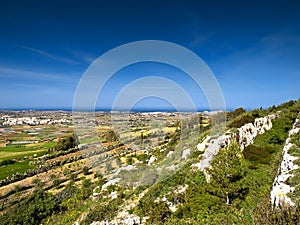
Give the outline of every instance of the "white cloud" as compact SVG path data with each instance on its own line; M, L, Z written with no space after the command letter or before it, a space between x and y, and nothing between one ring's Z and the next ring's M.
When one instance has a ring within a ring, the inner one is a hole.
M54 60L70 64L77 64L79 63L75 61L68 58L55 55L38 49L26 46L19 46L22 48L33 52L43 56L51 59Z
M76 58L88 64L91 64L95 60L98 58L94 55L93 55L79 51L69 48L66 48L65 50L70 53Z
M196 47L202 44L216 34L213 32L207 32L209 33L199 34L193 39L189 45L191 47Z
M19 79L24 81L25 77L27 81L28 80L31 79L48 81L63 82L74 82L74 77L80 77L76 74L71 75L71 74L48 73L40 72L36 71L24 70L6 67L1 67L0 65L0 78L9 79Z

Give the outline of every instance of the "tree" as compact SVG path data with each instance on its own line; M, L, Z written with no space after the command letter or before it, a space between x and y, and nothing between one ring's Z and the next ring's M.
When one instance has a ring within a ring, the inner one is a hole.
M247 193L248 189L245 180L247 170L243 156L242 152L237 144L234 144L229 147L220 149L218 155L213 159L211 164L212 168L207 170L210 176L209 187L208 189L211 194L220 197L221 201L227 204L232 204L235 199L243 199Z
M82 170L82 171L84 175L88 175L89 173L89 168L86 166L84 166Z
M21 224L32 225L41 224L42 220L47 217L51 215L60 211L60 207L54 196L46 192L40 190L35 192L24 200L16 204L18 204L13 211L7 213L0 218L0 223L9 225L10 224Z
M239 108L235 109L235 110L231 112L227 112L227 121L231 120L245 113L247 111L243 108Z
M63 138L60 138L55 147L56 152L57 151L59 151L64 150L62 151L69 150L71 148L73 148L77 146L77 139L74 134Z
M39 191L42 190L42 189L45 184L45 183L40 180L39 178L35 178L32 182L32 183L35 187L35 191Z

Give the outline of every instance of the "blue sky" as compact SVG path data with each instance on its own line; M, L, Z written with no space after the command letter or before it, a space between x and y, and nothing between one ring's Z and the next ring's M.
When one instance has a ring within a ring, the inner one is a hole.
M176 43L190 49L202 58L214 73L222 89L226 104L229 108L240 107L265 107L299 98L300 68L300 2L295 0L276 1L168 1L59 1L39 0L12 1L0 4L0 109L23 108L71 108L75 91L80 78L93 61L108 50L129 42L141 40L162 40ZM175 68L157 63L142 63L120 71L110 80L98 99L98 107L109 107L117 93L129 82L141 77L150 75L164 76L180 84L188 93L199 108L207 107L207 103L203 95L184 74ZM139 103L139 107L151 106L159 108L169 106L164 100L147 100Z

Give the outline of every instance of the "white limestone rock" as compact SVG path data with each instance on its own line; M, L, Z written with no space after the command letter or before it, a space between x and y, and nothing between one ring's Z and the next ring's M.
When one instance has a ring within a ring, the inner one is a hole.
M298 133L300 129L300 128L296 128L298 127L294 128L289 132L289 136L292 136Z
M291 136L299 132L299 129L297 129L298 120L297 118L291 130L290 129L289 136L286 141L285 145L283 149L283 156L282 161L280 167L280 171L279 176L275 177L272 189L270 195L270 199L272 204L274 204L277 208L280 204L284 203L293 206L294 204L291 199L286 195L289 193L294 191L294 187L292 187L285 183L289 177L293 176L294 175L290 172L293 170L298 169L298 165L294 164L293 161L299 158L297 157L291 156L288 152L288 151L293 145L291 142Z
M117 175L122 171L129 171L137 168L135 167L137 166L129 165L125 166L127 167L121 167L116 171L115 175Z
M202 141L204 142L199 143L197 146L197 150L201 152L204 152L206 149L210 140L212 139L210 138L212 137L208 136Z
M171 157L173 155L174 151L170 151L169 153L168 151L167 157Z
M101 191L107 190L107 186L108 187L112 185L114 185L120 182L121 179L120 178L116 178L114 179L109 181L104 184L103 185L101 189L103 190Z
M110 198L112 199L116 199L118 197L117 192L118 191L115 191L110 193Z
M201 152L204 152L206 147L205 144L206 143L201 142L203 143L199 143L197 146L197 150Z
M234 139L233 134L229 135L225 135L223 139L223 141L222 139L219 143L219 146L222 148L224 148L228 146L229 146L232 141L233 137Z
M126 225L124 224L129 225L137 225L141 223L140 218L141 217L136 216L132 215L134 216L128 217L122 220L123 224Z
M188 147L188 149L183 150L182 155L182 159L187 159L191 152L191 151Z
M184 184L186 185L182 185L178 187L177 188L174 192L176 194L180 194L185 193L187 189L189 186L190 185Z
M271 119L276 117L272 115L271 115L269 116L268 116L260 118L256 118L252 125L252 123L250 123L246 124L238 129L239 133L239 144L241 148L242 149L243 149L248 146L248 145L253 144L254 140L258 134L262 134L266 131L271 129L272 127L272 123Z
M157 159L156 157L152 155L148 161L148 164L149 166L154 163Z

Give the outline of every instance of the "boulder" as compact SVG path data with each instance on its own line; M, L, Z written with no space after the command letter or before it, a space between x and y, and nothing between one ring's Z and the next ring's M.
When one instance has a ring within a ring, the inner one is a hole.
M148 161L148 164L149 166L157 160L157 158L156 157L152 155Z

